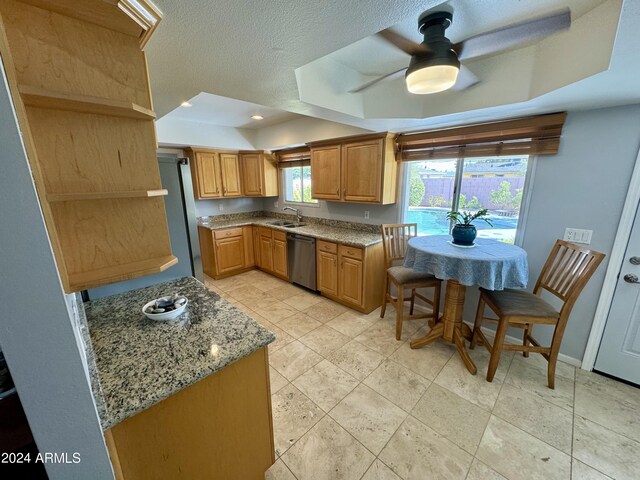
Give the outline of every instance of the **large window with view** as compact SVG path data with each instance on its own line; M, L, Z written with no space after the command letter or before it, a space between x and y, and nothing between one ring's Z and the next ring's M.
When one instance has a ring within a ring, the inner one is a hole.
M294 167L289 167L284 169L284 184L285 202L290 203L317 204L318 200L311 197L311 170L310 166L296 166Z
M478 232L478 237L494 239L514 244L519 223L527 170L528 156L516 156L514 157L496 157L416 161L409 163L407 189L408 202L404 214L404 222L418 224L418 233L422 235L436 235L449 234L451 226L450 222L446 217L447 212L454 210L475 212L481 209L489 209L488 218L493 227L480 220L474 222Z

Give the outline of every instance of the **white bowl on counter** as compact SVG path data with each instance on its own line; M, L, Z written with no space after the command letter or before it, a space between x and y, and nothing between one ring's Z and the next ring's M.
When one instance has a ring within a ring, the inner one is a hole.
M160 297L149 302L142 307L142 311L144 315L148 318L152 320L161 321L166 321L174 319L181 315L185 310L189 300L185 297L185 303L179 307L167 312L157 313L147 313L146 310L150 307L155 305L157 301L162 299L166 297Z

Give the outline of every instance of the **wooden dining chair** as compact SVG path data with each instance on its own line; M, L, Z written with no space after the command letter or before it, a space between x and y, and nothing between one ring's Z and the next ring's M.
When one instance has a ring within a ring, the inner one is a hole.
M590 278L606 255L578 245L561 240L557 240L540 274L532 293L523 290L507 289L500 291L491 291L480 288L481 293L477 311L471 345L472 350L478 341L484 344L491 354L486 378L490 383L493 379L503 350L522 351L524 357L528 357L529 352L540 353L548 362L548 387L554 390L556 362L566 325L572 309L579 295ZM532 335L532 327L536 324L555 325L554 332L550 347L541 346ZM522 345L508 344L504 342L507 330L510 326L524 329ZM497 322L497 329L492 346L481 330L483 320ZM544 289L559 299L562 304L559 310L541 298L541 294ZM484 317L485 304L497 315L498 319Z
M441 285L441 281L432 275L424 273L420 273L401 265L406 253L409 239L417 235L417 224L385 224L381 225L385 263L385 278L382 305L380 315L382 319L385 315L387 303L391 303L395 307L396 313L396 339L400 341L402 332L404 307L404 301L410 301L410 315L412 320L427 318L432 318L434 322L438 321ZM431 306L432 313L426 313L422 315L413 316L416 297ZM433 299L430 299L415 291L420 288L434 288ZM391 284L396 287L397 297L391 296ZM411 289L410 297L405 298L405 289Z

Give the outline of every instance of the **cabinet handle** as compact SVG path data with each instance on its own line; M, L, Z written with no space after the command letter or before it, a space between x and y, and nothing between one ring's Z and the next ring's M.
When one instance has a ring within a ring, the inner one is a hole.
M336 196L339 196L340 195L340 191L339 186L336 191Z

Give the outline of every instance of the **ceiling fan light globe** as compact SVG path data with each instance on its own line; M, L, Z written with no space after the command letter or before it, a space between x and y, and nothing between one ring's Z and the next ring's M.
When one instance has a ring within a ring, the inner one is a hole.
M414 94L431 94L444 91L455 85L459 71L459 67L454 65L434 65L430 66L424 66L423 68L411 69L407 72L405 80L408 91Z

